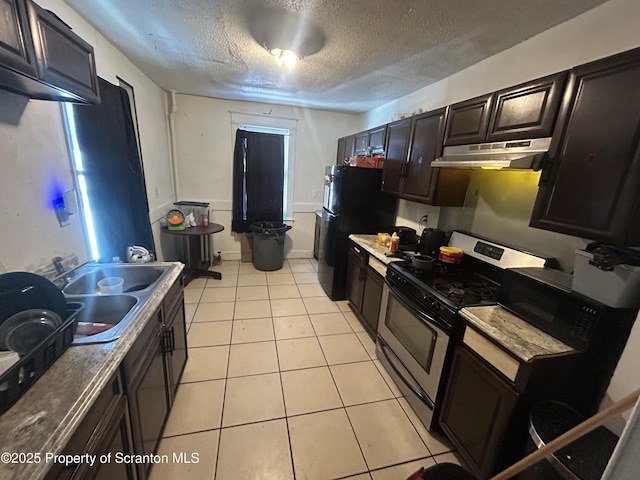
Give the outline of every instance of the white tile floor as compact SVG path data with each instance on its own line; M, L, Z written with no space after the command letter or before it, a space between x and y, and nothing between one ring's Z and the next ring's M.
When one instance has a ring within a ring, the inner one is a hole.
M186 480L270 479L325 480L343 478L358 480L403 480L420 467L445 462L460 462L443 436L430 434L420 423L375 356L375 345L345 301L334 302L327 298L317 281L315 260L297 259L285 261L283 268L275 272L259 272L250 264L226 261L215 269L223 274L223 280L196 279L185 289L189 351L189 359L157 453L172 457L174 453L198 454L198 463L158 463L151 470L151 480L175 479Z

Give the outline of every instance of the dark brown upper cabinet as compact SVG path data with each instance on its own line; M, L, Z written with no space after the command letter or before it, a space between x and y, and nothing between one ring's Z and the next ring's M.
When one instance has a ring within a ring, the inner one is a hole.
M431 162L441 154L446 110L443 108L389 124L386 150L387 154L384 165L382 190L408 200L439 206L463 206L469 179L469 170L431 168Z
M355 155L380 154L385 152L385 148L387 133L387 124L375 128L355 134L354 139L354 149L353 154Z
M354 143L354 155L365 155L367 150L369 137L369 132L365 131L355 134Z
M499 91L494 94L494 101L488 128L486 142L493 142L531 138L551 137L567 77L567 72L561 72L556 74Z
M0 0L0 87L13 92L35 99L97 104L99 100L95 62L93 48L78 36L63 22L51 12L43 9L29 0Z
M444 146L473 144L477 143L481 143L485 141L490 116L490 112L494 98L493 93L454 104L448 107Z
M37 70L32 40L29 30L23 27L28 24L27 19L26 5L23 0L0 0L0 64L6 68L33 77L37 75Z
M382 126L371 129L368 132L368 146L370 149L372 154L380 154L385 152L385 146L387 134L387 125L382 125Z
M636 49L577 67L571 70L550 149L550 160L544 167L530 225L536 227L590 239L622 245L640 246L640 131L640 49Z
M402 194L401 184L406 166L411 132L412 118L406 118L388 124L387 133L386 155L384 163L381 190L398 196Z
M552 75L452 105L449 108L444 145L449 146L545 137L552 135L567 75L566 71Z
M337 145L336 164L339 165L343 165L346 157L346 137L343 137L338 139Z
M348 162L350 157L354 155L355 135L351 135L338 139L338 143L336 161L336 165L342 165Z

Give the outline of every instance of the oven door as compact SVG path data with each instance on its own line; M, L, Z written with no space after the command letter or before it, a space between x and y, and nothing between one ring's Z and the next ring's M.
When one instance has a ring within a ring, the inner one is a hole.
M394 290L385 282L381 304L380 318L378 328L377 356L383 364L427 428L431 428L432 417L449 341L449 335L436 325L432 317L422 311L400 292Z

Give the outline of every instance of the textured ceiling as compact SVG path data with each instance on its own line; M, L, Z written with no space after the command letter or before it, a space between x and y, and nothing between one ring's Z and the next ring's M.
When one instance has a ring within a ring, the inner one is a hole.
M160 87L182 93L222 98L284 104L347 112L364 112L446 77L600 4L603 0L272 0L64 0L115 45ZM305 57L291 70L277 65L262 45L279 37L291 37L305 52Z

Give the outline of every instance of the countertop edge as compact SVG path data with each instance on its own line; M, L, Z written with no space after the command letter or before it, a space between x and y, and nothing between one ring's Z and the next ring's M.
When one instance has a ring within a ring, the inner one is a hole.
M66 415L61 418L52 432L38 432L36 428L32 436L39 435L47 438L42 442L34 444L28 452L39 453L43 456L48 453L59 454L68 443L75 431L119 367L132 345L151 319L154 312L160 307L165 296L181 274L185 266L180 262L155 262L160 266L173 266L164 281L158 286L136 314L137 320L133 320L122 332L118 339L108 343L71 346L27 392L20 400L0 417L0 425L2 425L4 415L11 414L12 409L21 407L27 395L35 396L49 392L38 392L38 382L48 375L60 375L65 373L64 368L70 366L61 364L56 368L56 364L67 356L67 363L72 359L68 356L75 349L85 349L76 356L84 354L104 356L99 367L78 398L69 408ZM37 463L5 464L0 469L0 479L30 478L35 479L44 477L53 465L42 461ZM31 422L27 417L17 426L32 426L38 422ZM21 453L18 448L11 450L9 445L1 445L2 451ZM18 468L8 469L11 465Z
M377 235L373 234L351 234L348 238L356 243L366 250L366 251L387 266L390 262L402 260L400 258L394 257L387 257L384 253L388 251L388 248L381 246L377 244Z
M462 308L459 313L464 319L506 351L523 362L530 363L538 359L562 356L577 353L575 349L519 318L499 305L471 307ZM500 321L507 321L513 324L518 331L520 342L508 341L510 331L503 329L499 329L491 324L492 316L500 315ZM522 345L525 340L519 335L523 333L539 340L534 343L536 347L527 351Z

